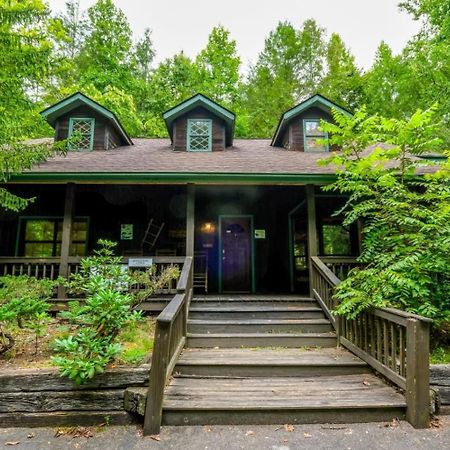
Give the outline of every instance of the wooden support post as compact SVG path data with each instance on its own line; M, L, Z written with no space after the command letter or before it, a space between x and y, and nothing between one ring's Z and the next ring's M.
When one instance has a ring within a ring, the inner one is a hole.
M72 182L66 185L66 190L63 222L62 235L59 275L67 279L69 275L69 266L68 262L70 254L71 237L72 233L74 204L75 186ZM58 286L58 298L65 298L65 290L64 286Z
M316 217L315 196L315 192L314 185L306 185L306 195L307 207L308 225L307 229L308 235L308 259L310 286L310 296L313 297L312 274L312 263L311 256L318 256L317 236Z
M162 416L162 406L165 386L167 381L166 372L169 361L170 335L170 324L165 322L158 322L155 332L155 342L157 344L153 351L148 391L147 396L144 420L144 426L143 431L144 435L150 435L159 434L161 426Z
M187 197L186 220L186 256L194 256L194 246L195 224L195 186L191 184L187 185Z
M407 408L406 419L416 428L428 428L430 421L430 399L429 376L429 323L412 318L407 319L406 353L407 357L406 368L406 395Z

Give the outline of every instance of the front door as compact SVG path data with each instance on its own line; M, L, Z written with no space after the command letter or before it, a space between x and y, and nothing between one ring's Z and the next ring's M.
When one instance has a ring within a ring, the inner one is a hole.
M253 221L251 216L222 216L220 219L220 276L221 274L220 291L226 293L245 293L252 292L253 266L252 261L253 257L252 252Z

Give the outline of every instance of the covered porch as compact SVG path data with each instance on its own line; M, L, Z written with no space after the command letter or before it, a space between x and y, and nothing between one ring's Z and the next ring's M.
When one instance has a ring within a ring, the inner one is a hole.
M340 218L332 215L344 203L344 197L324 195L318 186L302 185L111 184L20 184L11 187L19 195L37 198L24 214L4 213L0 219L0 274L24 274L55 279L77 271L81 257L91 254L100 238L118 242L117 251L126 265L140 259L147 259L161 267L170 264L182 264L186 256L194 256L194 286L198 294L305 294L310 292L309 279L311 256L323 256L330 266L342 271L347 263L351 263L359 252L359 235L356 227L345 229ZM175 293L175 282L163 292L169 294Z

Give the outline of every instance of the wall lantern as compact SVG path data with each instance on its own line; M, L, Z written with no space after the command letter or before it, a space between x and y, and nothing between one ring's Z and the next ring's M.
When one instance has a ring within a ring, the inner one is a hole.
M213 234L215 231L215 226L213 223L209 222L206 222L202 224L201 228L201 232L207 234Z

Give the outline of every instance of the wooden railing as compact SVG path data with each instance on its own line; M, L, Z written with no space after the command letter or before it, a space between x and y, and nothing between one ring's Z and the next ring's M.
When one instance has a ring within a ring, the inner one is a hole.
M357 258L352 256L319 256L320 260L341 280L345 279L350 271L352 269L361 265L357 260Z
M58 257L44 258L8 257L0 257L0 276L9 275L19 276L20 275L26 275L41 278L56 280L60 274L61 259ZM165 268L172 266L181 267L185 261L184 257L162 256L154 256L150 257L156 266L157 275L162 273ZM81 257L68 257L68 274L78 273L80 266ZM175 294L177 291L177 280L171 280L155 294ZM122 257L123 264L128 264L130 257Z
M157 318L156 325L151 367L144 422L144 435L158 434L160 430L162 417L162 407L164 390L186 341L188 312L193 293L193 257L186 257L177 286L178 292Z
M312 257L312 270L311 279L313 294L324 310L335 328L339 344L347 348L370 365L374 369L395 384L405 392L407 407L407 419L415 428L425 428L429 426L429 331L431 320L417 315L390 308L373 308L365 311L353 319L333 315L332 311L337 307L337 303L333 296L334 291L340 280L319 257Z

